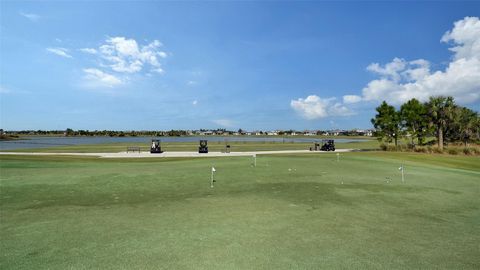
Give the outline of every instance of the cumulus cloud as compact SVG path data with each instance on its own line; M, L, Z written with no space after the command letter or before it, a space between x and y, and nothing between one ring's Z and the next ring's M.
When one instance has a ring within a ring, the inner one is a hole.
M156 40L144 46L139 46L136 40L123 37L111 37L106 40L104 44L100 46L98 50L100 56L113 71L123 73L135 73L141 71L146 65L150 65L150 71L158 73L163 73L164 71L161 66L159 59L167 57L167 54L159 49L163 44Z
M96 54L97 52L97 50L93 48L82 48L78 50L80 50L80 51L85 53L92 54Z
M298 113L303 117L310 120L328 117L329 116L344 116L353 115L354 113L349 109L339 102L335 102L337 98L329 98L323 99L318 96L314 95L310 95L304 99L300 98L296 100L291 100L290 106Z
M346 95L344 96L343 97L343 103L347 104L351 104L360 102L362 99L362 97L355 95Z
M83 69L88 88L89 87L114 87L123 84L123 81L115 76L111 74L106 73L98 69L92 68L86 68L88 69Z
M454 23L454 28L451 30L446 32L441 39L442 42L450 43L451 41L455 46L449 49L455 53L455 59L459 59L464 58L468 59L471 58L480 58L480 21L478 17L465 17L465 18Z
M442 95L449 95L454 97L458 102L466 104L480 101L480 21L478 17L467 17L454 23L453 29L449 30L442 36L441 41L453 45L450 49L454 54L452 59L444 70L431 71L429 61L422 59L410 61L395 57L391 62L384 65L373 63L368 66L367 70L379 75L378 79L370 81L362 90L361 99L365 101L378 101L385 100L394 104L400 104L414 98L425 101L431 96ZM352 104L352 95L348 95L344 102Z
M215 119L217 120L212 120L212 122L223 127L233 127L234 125L233 121L228 119Z
M24 17L33 22L37 22L41 17L40 16L36 14L30 13L19 12L20 15Z
M69 50L65 48L57 47L53 47L55 48L47 48L46 50L51 53L55 54L62 57L68 58L72 58L73 57L69 54L68 53Z
M192 105L196 106L198 103L198 101L197 100L193 100L192 103Z
M159 49L164 45L160 41L156 40L143 45L139 44L136 40L123 37L109 37L102 44L95 48L80 48L78 50L95 58L98 66L84 69L85 77L84 75L85 82L83 85L89 87L110 87L110 88L124 84L128 81L129 74L139 74L143 73L149 76L155 74L162 74L165 72L161 65L160 60L167 57L167 53Z

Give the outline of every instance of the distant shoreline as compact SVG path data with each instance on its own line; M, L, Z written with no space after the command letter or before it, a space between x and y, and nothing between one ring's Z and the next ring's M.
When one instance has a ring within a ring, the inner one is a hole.
M140 137L151 138L174 137L207 137L205 138L214 137L219 137L230 138L234 137L257 138L283 138L287 139L302 138L307 138L330 139L353 139L372 140L376 140L378 137L370 136L348 136L344 135L332 136L317 135L313 136L303 135L192 135L170 136L155 136L143 135L133 136L129 135L121 136L112 136L106 135L102 136L96 135L84 135L66 136L58 134L50 134L40 135L37 134L33 135L18 135L14 138L15 140L22 139L34 138L39 137L59 137L72 138L95 137Z

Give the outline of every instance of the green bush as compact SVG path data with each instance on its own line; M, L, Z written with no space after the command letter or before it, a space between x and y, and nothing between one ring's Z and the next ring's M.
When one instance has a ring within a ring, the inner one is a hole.
M457 155L459 153L459 149L455 148L450 148L447 150L448 154L453 155Z
M380 145L380 149L383 151L386 151L387 149L387 145L385 143L381 143Z
M463 153L466 155L471 155L474 150L469 149L471 148L466 147L463 149Z
M427 153L427 149L424 147L416 147L413 149L415 152L422 153Z
M433 147L432 150L433 153L442 154L443 154L443 150L437 147Z

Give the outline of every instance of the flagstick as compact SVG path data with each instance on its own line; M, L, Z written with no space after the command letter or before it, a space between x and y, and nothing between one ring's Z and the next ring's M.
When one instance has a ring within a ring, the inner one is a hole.
M253 155L254 161L254 167L256 167L256 154Z
M340 154L338 153L336 154L337 158L337 162L339 162L339 158Z
M404 183L404 166L402 163L402 167L400 168L402 168L401 172L402 178L402 183Z
M214 172L212 168L211 173L211 187L212 189L214 187L214 183L213 185L214 181Z

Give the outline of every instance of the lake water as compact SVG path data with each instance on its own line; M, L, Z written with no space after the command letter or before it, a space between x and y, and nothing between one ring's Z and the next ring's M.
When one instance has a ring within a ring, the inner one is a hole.
M22 139L9 141L0 141L0 150L9 150L35 148L43 148L59 146L84 145L91 144L124 143L141 144L150 145L152 137L50 137L34 136ZM222 142L226 141L233 142L291 142L300 143L321 141L321 139L315 138L304 138L306 137L297 138L287 137L289 138L275 137L264 137L230 136L226 137L218 136L210 136L206 137L198 136L191 136L187 137L158 137L152 139L158 139L162 142L197 142L201 139L206 139L210 142ZM364 139L338 139L332 138L337 142L355 142L364 141Z

